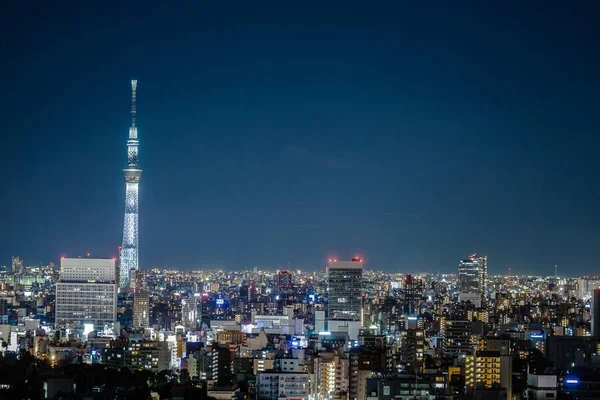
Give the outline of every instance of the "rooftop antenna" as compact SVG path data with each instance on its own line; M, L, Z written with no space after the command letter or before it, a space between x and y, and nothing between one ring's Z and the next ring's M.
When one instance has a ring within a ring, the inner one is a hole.
M554 268L555 272L554 274L555 278L558 278L558 271L557 273L558 269L558 265L555 265Z

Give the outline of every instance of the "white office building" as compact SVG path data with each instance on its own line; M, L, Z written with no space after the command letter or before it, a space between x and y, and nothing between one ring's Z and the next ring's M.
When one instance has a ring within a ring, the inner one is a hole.
M117 315L117 284L116 265L114 259L70 258L62 258L59 281L56 285L56 296L55 317L56 323L60 326L66 326L81 327L86 324L93 324L95 328L101 328L116 321Z

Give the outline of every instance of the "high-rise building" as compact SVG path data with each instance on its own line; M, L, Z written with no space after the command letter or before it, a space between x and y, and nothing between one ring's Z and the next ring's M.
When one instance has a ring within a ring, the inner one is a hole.
M405 370L413 372L420 372L424 365L423 360L424 360L425 338L424 331L416 329L408 329L403 331L401 336L400 357L400 361L405 365Z
M348 393L349 387L349 358L340 350L335 352L323 352L313 359L314 366L313 367L315 378L318 398L340 398Z
M422 299L423 295L423 283L421 279L416 278L409 274L406 277L403 284L404 298L404 312L409 315L419 314L420 303Z
M131 112L132 122L129 131L129 137L127 144L128 165L123 171L126 184L125 210L123 234L123 239L120 258L119 285L122 288L129 288L131 285L132 271L136 271L139 267L139 249L138 226L138 205L139 183L141 179L142 170L139 166L138 157L138 151L139 143L136 122L136 98L137 80L132 80L132 108Z
M290 271L286 270L282 270L278 272L278 288L281 290L288 290L292 288L292 274Z
M335 261L330 263L327 268L328 284L328 320L351 321L361 321L362 307L362 280L363 264L361 259L353 257L352 261Z
M116 321L117 309L117 296L116 265L114 259L70 258L62 258L59 280L56 284L55 320L58 325L64 326L68 324L78 326L85 324L92 324L97 328Z
M3 298L0 298L0 324L6 324L8 323L9 311L8 303L7 299Z
M19 257L12 257L12 274L20 274L24 273L24 269L23 262Z
M458 267L459 279L459 288L461 292L472 292L485 293L487 285L487 256L479 256L475 253L469 256L469 258L460 262Z
M181 300L182 316L182 325L190 329L195 329L197 322L197 312L196 299L193 297L189 298L185 298Z
M580 299L588 299L591 297L592 293L596 288L600 287L600 280L595 279L579 278L577 284L577 289L576 296Z
M147 271L143 270L137 270L135 275L134 296L133 322L133 326L145 328L150 325L149 318L149 293L147 283Z
M450 358L458 358L465 355L473 353L473 346L471 342L472 326L472 322L464 320L447 320L445 323L445 327L443 349L444 356Z
M478 351L473 355L466 356L465 371L465 380L466 386L472 389L479 388L491 388L496 385L507 390L507 398L512 399L512 359L510 355L502 356L500 352L486 351Z
M591 336L600 336L600 288L597 288L592 291L591 322Z

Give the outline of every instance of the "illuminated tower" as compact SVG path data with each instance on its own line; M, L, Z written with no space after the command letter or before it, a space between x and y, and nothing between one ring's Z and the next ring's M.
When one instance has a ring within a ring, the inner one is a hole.
M138 148L139 144L136 123L136 98L137 80L132 80L132 107L131 112L132 122L129 131L129 137L127 142L128 152L128 162L127 166L123 171L126 184L125 213L124 220L123 239L121 253L119 276L119 287L128 289L131 285L131 274L139 268L138 208L138 188L142 173L138 163Z

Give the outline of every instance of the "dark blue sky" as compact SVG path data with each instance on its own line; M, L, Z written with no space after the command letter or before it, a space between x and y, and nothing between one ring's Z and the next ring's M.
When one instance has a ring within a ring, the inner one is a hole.
M114 256L122 236L124 187L121 170L125 164L130 101L130 78L138 79L138 122L141 142L140 255L141 267L268 266L320 267L331 253L343 258L362 253L370 268L394 271L455 271L458 260L475 250L489 255L490 271L553 273L553 265L573 274L600 273L597 251L600 240L600 179L599 155L600 91L599 10L595 2L474 2L284 2L148 2L95 8L86 2L74 2L70 8L47 2L9 2L0 11L0 116L2 188L0 210L0 264L9 264L11 255L19 255L29 264L59 259L60 254Z

